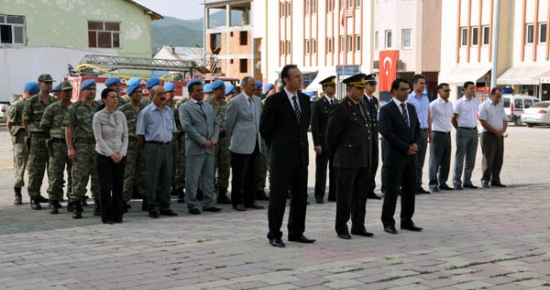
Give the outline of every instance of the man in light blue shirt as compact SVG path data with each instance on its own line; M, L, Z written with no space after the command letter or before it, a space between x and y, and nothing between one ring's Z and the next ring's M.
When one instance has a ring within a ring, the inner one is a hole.
M149 216L152 218L157 218L161 215L174 216L178 215L170 209L170 190L172 171L172 143L173 133L177 132L173 110L166 103L166 96L164 88L160 84L151 88L150 93L152 99L152 103L145 107L138 116L136 132L136 136L140 144L144 144L147 176L147 195ZM158 199L157 196L157 186L158 188Z
M431 125L430 104L429 99L426 93L424 93L426 86L426 81L424 75L415 75L413 78L413 90L408 97L407 102L415 107L421 130L421 137L418 146L418 164L416 176L416 194L429 194L430 192L422 188L422 177L423 169L428 143L431 143L432 139Z

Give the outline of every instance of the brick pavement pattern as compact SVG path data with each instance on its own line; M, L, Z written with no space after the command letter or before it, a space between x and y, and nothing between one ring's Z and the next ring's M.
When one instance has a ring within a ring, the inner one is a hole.
M26 206L11 206L12 169L9 154L0 157L0 187L4 193L0 197L0 289L300 289L550 289L550 200L547 177L550 167L546 150L550 130L546 128L512 128L506 141L505 162L501 179L509 187L448 192L417 196L415 222L426 229L420 233L401 231L395 236L384 233L380 221L381 201L369 200L367 204L366 227L376 235L372 238L354 237L350 242L337 238L333 231L335 203L312 204L308 207L306 236L318 239L316 244L306 245L289 242L284 249L270 247L266 238L267 223L266 210L232 211L229 205L223 205L223 213L192 216L186 213L184 204L173 203L173 210L180 212L180 217L152 220L135 206L125 215L123 224L103 225L99 218L86 216L81 220L74 220L65 212L52 216L45 211L32 211ZM11 145L5 128L0 128L0 151L9 152ZM473 182L478 185L482 168L475 168ZM309 189L312 202L314 180L310 169Z

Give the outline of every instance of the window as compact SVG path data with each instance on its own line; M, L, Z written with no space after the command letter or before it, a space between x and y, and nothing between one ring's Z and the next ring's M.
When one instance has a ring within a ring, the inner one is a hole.
M311 42L311 49L313 54L316 54L317 50L317 44L316 39L312 39Z
M287 45L286 54L291 54L291 42L289 41L286 42Z
M285 53L285 45L284 41L280 41L280 55L284 55Z
M280 3L280 17L284 17L285 15L285 7L286 7L285 3Z
M547 25L546 23L542 23L540 24L539 33L539 43L546 43L547 41Z
M461 27L461 46L467 46L467 37L468 33L467 28L463 27L462 29Z
M240 59L239 68L240 73L247 73L248 71L248 60L246 59Z
M310 54L310 42L309 40L305 40L305 54Z
M380 49L379 48L378 39L378 31L375 31L374 41L375 49L376 50Z
M291 16L291 4L289 1L287 4L287 9L286 14L287 16Z
M327 12L332 12L334 8L334 5L333 7L334 3L333 0L327 0Z
M22 16L12 16L0 15L0 44L10 44L23 45L26 43L25 26L25 18Z
M532 24L527 24L526 29L526 43L528 44L532 44L534 41L534 25Z
M333 42L332 38L327 38L327 49L326 49L328 53L332 53L333 51Z
M472 46L476 46L478 45L478 41L479 29L478 27L472 27Z
M343 52L345 51L345 38L346 37L342 36L340 38L340 51Z
M306 15L310 14L310 2L311 1L307 0L305 2L305 13Z
M402 32L402 48L404 49L408 49L412 48L412 30L410 29L403 29Z
M356 8L359 8L361 5L361 0L356 0Z
M349 52L353 51L354 46L353 45L353 37L351 36L347 36L348 43L347 48Z
M360 35L356 35L356 51L360 51L361 49L361 37Z
M247 45L248 41L248 35L247 31L240 31L239 34L239 41L241 46Z
M313 14L317 13L317 0L312 0L312 12Z
M120 23L114 22L108 22L88 21L88 29L89 47L96 48L120 48Z
M348 0L348 8L353 8L354 2L354 0Z
M489 45L490 37L490 30L489 26L483 26L483 43L481 44L485 45Z
M391 48L392 46L392 31L390 30L386 30L385 33L385 48Z

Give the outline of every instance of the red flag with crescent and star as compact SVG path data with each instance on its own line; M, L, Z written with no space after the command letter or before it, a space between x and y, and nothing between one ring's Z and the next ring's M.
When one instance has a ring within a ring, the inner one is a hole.
M380 51L379 60L380 79L379 90L382 91L387 91L387 92L391 91L391 86L392 82L396 79L397 66L399 55L399 50L386 50L384 51Z

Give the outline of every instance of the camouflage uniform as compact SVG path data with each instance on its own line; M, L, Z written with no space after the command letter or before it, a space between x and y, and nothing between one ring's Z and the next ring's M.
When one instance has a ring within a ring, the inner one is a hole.
M182 130L178 137L177 142L178 140L177 168L176 173L174 181L174 185L176 189L181 189L185 188L185 171L186 167L185 164L186 160L185 153L185 141L184 132L181 126L181 123L179 119L179 113L175 113L177 114L176 122L178 130ZM183 98L177 102L175 108L175 112L179 112L179 107L189 99Z
M227 102L222 98L220 106L215 102L214 97L210 97L206 102L211 104L214 110L216 116L218 120L220 127L220 131L217 144L216 143L215 162L215 172L217 172L215 182L215 187L218 189L222 189L226 190L229 186L230 165L230 161L229 140L225 128L225 117L227 105Z
M40 190L49 158L49 154L46 145L48 134L39 127L40 122L46 108L50 105L58 101L53 97L48 95L48 103L43 102L40 95L38 94L26 100L24 104L23 115L23 120L27 120L28 124L29 134L31 138L28 165L28 176L29 180L28 193L30 198L33 199L37 198L40 194Z
M22 122L22 116L24 105L24 100L20 99L12 105L10 107L8 114L8 122L13 123L10 133L12 137L12 144L13 142L15 177L14 188L20 188L24 186L24 172L27 164L28 158L28 151L26 146L24 140L27 135Z
M140 103L143 107L143 108L147 106L152 103L152 101L150 97L149 97L142 99L140 102Z
M61 200L63 195L64 173L66 167L68 177L67 181L67 196L70 196L70 192L72 192L72 175L71 170L72 166L72 162L68 157L68 150L65 138L65 130L64 119L67 113L68 108L64 106L62 102L56 102L47 108L45 111L40 124L50 128L50 138L47 142L49 154L49 162L48 171L49 185L47 190L50 200Z
M173 100L171 104L167 103L167 105L171 107L174 113L174 117L177 129L177 132L173 134L173 140L178 140L179 136L180 134L181 136L182 128L179 119L179 114L176 108L177 103ZM172 142L172 148L173 148L172 152L173 160L172 165L173 163L172 174L172 181L173 189L175 189L175 179L177 171L178 149L178 142Z
M137 142L136 131L137 121L139 113L136 112L131 102L120 107L119 110L126 116L129 137L128 140L128 145L126 159L126 164L124 176L123 193L123 199L127 202L131 200L133 194L134 186L136 186L138 192L142 197L146 197L146 179L145 158L143 145ZM140 103L140 112L145 107Z
M72 136L73 146L76 153L76 157L72 167L73 190L70 196L70 201L78 201L84 198L86 193L86 188L88 181L91 175L91 188L92 196L96 201L99 197L99 183L95 161L95 139L93 133L92 121L94 115L101 103L97 101L93 101L90 107L84 101L80 100L70 105L64 118L64 126L72 126Z
M269 151L265 142L262 137L261 143L262 149L260 156L260 167L259 178L257 186L257 191L264 191L266 187L266 183L267 175L269 160ZM261 101L263 107L264 103L265 105L266 98L265 98Z
M117 97L118 101L117 105L117 109L119 109L124 105L128 103L128 99L127 101L124 97L118 96Z

